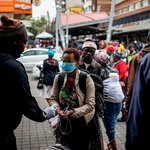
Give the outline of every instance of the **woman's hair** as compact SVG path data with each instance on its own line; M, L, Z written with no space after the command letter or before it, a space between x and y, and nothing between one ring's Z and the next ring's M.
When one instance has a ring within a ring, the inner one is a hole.
M78 51L76 50L78 49L73 48L69 48L64 51L62 56L67 53L69 54L73 53L74 55L75 60L78 61L80 60L80 55Z

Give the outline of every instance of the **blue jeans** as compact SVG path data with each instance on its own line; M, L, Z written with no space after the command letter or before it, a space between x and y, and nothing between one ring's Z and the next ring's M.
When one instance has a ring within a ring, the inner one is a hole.
M115 130L118 116L121 110L122 106L122 102L118 103L114 103L106 101L105 100L106 109L104 115L103 121L106 131L107 137L108 135L109 142L111 142L115 137Z

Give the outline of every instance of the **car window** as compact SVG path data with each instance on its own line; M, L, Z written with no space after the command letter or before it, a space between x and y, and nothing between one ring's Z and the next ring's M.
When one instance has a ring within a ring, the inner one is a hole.
M49 53L46 51L38 50L37 52L36 50L36 55L47 55Z
M23 53L23 56L28 56L35 55L35 51L27 51Z

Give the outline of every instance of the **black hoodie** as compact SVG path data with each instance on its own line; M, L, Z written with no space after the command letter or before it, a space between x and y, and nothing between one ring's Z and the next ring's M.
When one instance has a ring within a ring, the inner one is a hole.
M1 121L0 126L0 132L4 132L6 130L14 130L18 126L21 121L22 115L24 115L28 118L38 122L42 122L45 121L45 117L43 116L43 112L38 105L37 101L36 100L31 94L28 78L27 74L23 65L12 57L11 55L3 53L0 53L0 97L1 95L0 101L1 105L0 112L0 117Z

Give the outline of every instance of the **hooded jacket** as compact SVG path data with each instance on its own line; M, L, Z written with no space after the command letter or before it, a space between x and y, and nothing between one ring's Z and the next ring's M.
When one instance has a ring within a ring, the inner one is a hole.
M46 119L43 114L43 112L39 107L35 98L31 95L29 83L27 74L26 73L24 66L18 61L13 58L10 54L2 53L0 51L0 71L1 69L0 78L0 85L1 101L0 116L1 120L0 127L0 132L11 131L17 128L21 121L22 115L24 115L28 118L35 121L40 122L42 122L46 120Z
M148 45L138 53L134 55L129 64L128 78L127 85L127 92L126 96L124 100L126 103L127 109L129 109L129 107L131 99L132 94L133 86L135 79L135 75L137 67L137 65L140 59L145 55L150 52L150 44Z

